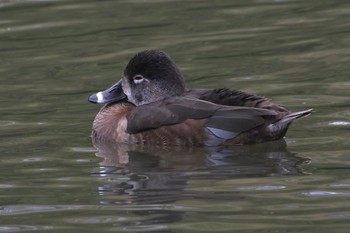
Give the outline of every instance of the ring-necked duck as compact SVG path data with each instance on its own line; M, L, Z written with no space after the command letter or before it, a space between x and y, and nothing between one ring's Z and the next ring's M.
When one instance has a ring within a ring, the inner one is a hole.
M186 90L183 77L178 67L172 59L165 53L157 50L148 50L136 54L129 62L124 71L122 79L107 90L93 94L89 98L89 102L105 104L95 118L92 133L93 140L99 142L117 142L137 144L160 145L183 145L198 146L237 145L257 143L275 140L283 138L293 120L310 114L312 109L293 113L263 97L225 88L209 90L204 89Z

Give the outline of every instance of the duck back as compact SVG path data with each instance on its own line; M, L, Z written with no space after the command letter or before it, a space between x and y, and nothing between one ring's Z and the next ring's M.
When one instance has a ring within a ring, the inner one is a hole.
M185 97L186 96L192 97L211 102L217 104L231 106L235 106L250 107L266 109L282 113L286 113L287 114L291 112L285 108L277 104L272 103L270 99L261 96L255 95L240 91L230 89L226 88L219 88L217 89L196 89L190 90L185 93Z

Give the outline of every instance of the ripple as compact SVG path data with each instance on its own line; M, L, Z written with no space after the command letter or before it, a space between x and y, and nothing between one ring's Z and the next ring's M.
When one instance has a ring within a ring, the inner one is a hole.
M79 22L67 21L63 21L61 22L57 21L55 22L51 22L37 23L33 24L16 26L10 27L0 28L0 34L25 31L32 30L42 29L49 28L59 27L68 26L74 24L81 23L78 21Z
M328 123L328 125L333 126L345 126L350 125L350 122L344 121L335 121Z
M51 212L68 210L81 209L84 207L82 206L74 206L70 205L64 206L58 206L38 205L10 205L6 206L0 206L0 215L18 215L32 213L44 213Z
M282 185L280 186L264 186L248 187L241 187L237 189L240 190L250 190L259 191L263 191L278 190L287 188L287 186L282 186Z
M76 218L70 221L74 223L87 224L101 224L106 223L121 222L128 221L129 219L125 217L107 216L101 217L97 217L98 216L94 217L90 217Z
M3 126L7 126L14 125L17 123L14 121L0 121L0 127Z
M39 3L40 2L54 2L58 0L24 0L26 1L22 0L20 0L14 1L16 0L12 0L10 1L4 1L0 2L0 8L2 7L6 7L16 5L22 4L26 2L30 2L35 3L35 2Z
M161 224L157 225L148 225L132 226L124 227L120 230L127 232L137 232L141 231L142 232L153 232L167 229L168 227L166 225L162 225Z
M304 192L303 195L308 196L316 197L329 196L349 196L350 194L350 192L342 192L326 191L311 191L309 192Z
M15 186L8 184L0 184L0 189L12 188Z
M346 184L340 183L342 184L335 184L329 186L331 187L350 187L350 184Z
M74 147L70 149L75 152L87 153L96 152L96 149L92 147Z
M42 158L30 157L32 158L27 158L23 159L23 162L36 162L44 160Z
M37 226L25 225L9 226L3 225L1 226L0 227L0 232L11 232L28 231L46 230L51 230L54 228L50 226Z

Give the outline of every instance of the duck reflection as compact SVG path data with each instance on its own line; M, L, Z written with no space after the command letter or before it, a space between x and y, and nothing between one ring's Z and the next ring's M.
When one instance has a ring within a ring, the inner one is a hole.
M196 199L202 199L206 200L215 199L232 201L236 199L241 201L244 197L238 192L218 192L214 191L198 192L191 190L191 181L197 180L210 181L250 177L280 176L305 174L301 165L309 162L309 159L300 157L293 153L287 151L285 140L247 146L224 148L154 148L120 144L95 144L97 151L95 155L102 158L100 171L94 174L102 178L101 183L97 189L101 197L100 204L105 205L115 205L127 211L126 213L144 217L136 224L140 226L160 226L164 223L182 222L185 217L186 208L181 205L181 201ZM124 227L134 227L134 222L125 223ZM163 228L161 232L173 232Z
M165 203L173 200L177 200L179 195L185 187L187 182L192 179L226 179L250 177L261 177L295 175L306 174L300 166L309 162L309 159L298 156L294 153L288 151L284 140L253 145L224 148L210 148L198 147L182 148L178 147L166 148L145 147L133 145L119 144L93 144L97 150L96 156L103 159L100 164L103 169L94 175L104 176L116 174L124 176L121 182L99 188L101 196L106 192L120 193L121 194L126 193L139 196L140 200L133 200L151 203ZM160 192L166 193L170 195L161 195Z

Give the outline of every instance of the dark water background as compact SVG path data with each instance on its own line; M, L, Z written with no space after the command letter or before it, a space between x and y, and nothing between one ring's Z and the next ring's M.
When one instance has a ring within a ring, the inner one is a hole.
M345 0L295 1L291 0L153 1L0 0L0 190L0 232L254 232L350 232L350 147L349 143L350 115L350 17L350 4ZM92 145L89 136L92 121L100 106L88 104L87 98L90 93L106 88L120 77L123 68L135 52L156 47L166 51L177 61L185 76L188 87L228 87L267 96L292 110L315 108L313 116L294 122L286 137L287 146L280 143L225 149L218 151L195 148L143 151L131 146L100 147L98 153Z

